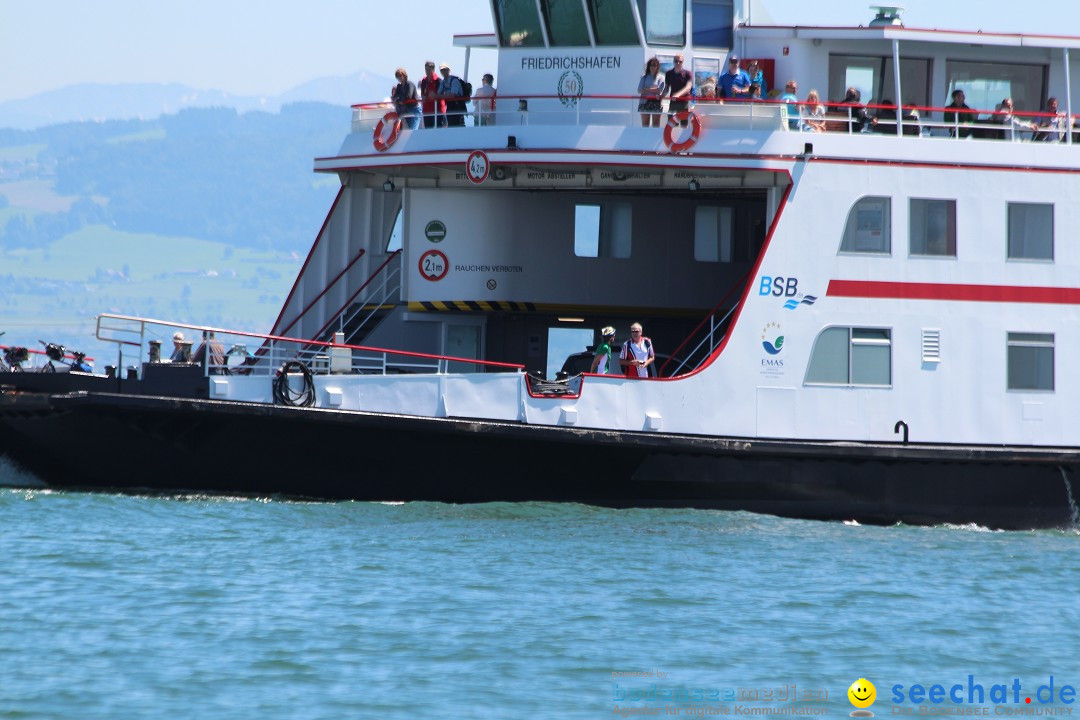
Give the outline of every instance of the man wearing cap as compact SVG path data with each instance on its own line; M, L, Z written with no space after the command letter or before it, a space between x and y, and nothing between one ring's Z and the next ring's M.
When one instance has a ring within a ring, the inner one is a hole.
M745 99L749 97L749 91L751 83L749 75L744 71L740 69L738 56L733 55L729 58L727 70L720 76L719 80L722 90L721 96L725 98L734 98Z
M612 347L615 341L615 329L611 326L606 326L601 331L601 343L597 346L595 356L591 367L590 372L601 374L619 374L613 372L612 353Z
M446 101L446 118L448 127L461 127L465 125L466 102L464 90L461 79L450 74L450 66L443 62L440 66L441 79L437 96Z
M436 122L440 127L445 125L446 102L437 98L440 80L435 70L435 63L428 60L425 64L424 76L419 83L419 89L421 96L424 128L428 129L436 127Z

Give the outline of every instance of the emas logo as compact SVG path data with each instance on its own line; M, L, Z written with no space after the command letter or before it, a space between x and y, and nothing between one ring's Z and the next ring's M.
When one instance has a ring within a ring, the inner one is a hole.
M775 322L771 322L763 328L761 338L764 350L770 355L776 355L780 353L783 347L784 341L784 336L777 334L774 340L770 342L768 338L774 334L780 332L780 324Z
M801 305L813 305L817 300L816 296L806 295L801 300L791 299L786 301L783 307L789 310L794 310Z

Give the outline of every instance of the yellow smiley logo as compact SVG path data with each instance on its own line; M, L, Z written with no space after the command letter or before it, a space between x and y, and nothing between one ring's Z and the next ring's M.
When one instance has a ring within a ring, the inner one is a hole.
M866 708L873 704L876 698L876 688L872 683L864 678L860 678L849 687L848 692L849 701L857 708Z

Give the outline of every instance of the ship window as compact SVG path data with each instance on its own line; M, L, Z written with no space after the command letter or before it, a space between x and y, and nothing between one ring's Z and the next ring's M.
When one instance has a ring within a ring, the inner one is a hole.
M863 197L856 202L849 213L840 249L841 252L891 254L891 199L887 197Z
M590 257L629 258L631 249L632 209L630 203L608 203L604 205L578 204L575 209L574 250L576 256Z
M697 262L733 262L733 213L731 207L699 206L695 208L694 241L694 257Z
M956 200L919 199L913 198L910 202L910 255L956 257Z
M1053 260L1054 230L1054 206L1050 204L1008 203L1008 259Z
M402 249L403 245L402 239L403 237L403 211L399 209L385 249L385 253L391 253Z
M580 0L541 0L541 8L547 25L549 38L551 46L590 46L591 42L585 20L584 8Z
M896 100L895 80L892 56L865 56L829 55L829 85L837 102L843 98L845 88L854 86L860 91L862 103L877 103L883 98ZM930 105L931 60L905 57L900 61L902 104Z
M577 205L575 209L575 238L574 249L575 255L582 257L598 257L599 250L600 205Z
M1047 68L1043 65L1031 65L1016 63L985 63L949 60L946 64L946 74L948 81L945 97L950 97L953 90L960 89L964 91L967 104L973 108L992 109L1005 98L1012 98L1016 109L1036 110L1041 109L1047 96L1046 81Z
M891 330L885 329L838 327L830 327L823 330L816 338L806 374L805 384L877 386L891 386Z
M1016 333L1010 332L1007 336L1007 386L1009 390L1031 390L1054 391L1054 335L1050 333Z
M496 19L500 37L500 41L503 46L544 46L544 41L535 0L497 0L495 7Z
M698 47L729 48L733 46L733 33L734 17L732 0L692 0L692 9L691 16L693 44Z
M685 43L685 23L686 17L684 0L638 0L639 10L645 32L646 42L650 45L661 45L682 47Z
M598 45L641 45L631 6L628 2L615 2L611 0L586 0Z

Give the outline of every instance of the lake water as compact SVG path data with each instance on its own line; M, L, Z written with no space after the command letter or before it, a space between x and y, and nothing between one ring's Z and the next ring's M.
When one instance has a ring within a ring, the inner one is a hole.
M895 703L892 686L969 685L1022 684L1020 703L981 705L991 717L1027 711L1073 711L1070 702L1039 703L1033 696L1041 684L1080 685L1080 535L1072 531L990 532L971 527L865 527L715 511L615 510L556 504L482 505L319 503L197 497L153 497L0 489L0 717L55 718L189 717L194 718L552 718L756 716L849 716L848 686L863 677L877 685L876 716L979 710L971 705ZM28 481L0 459L0 481Z

